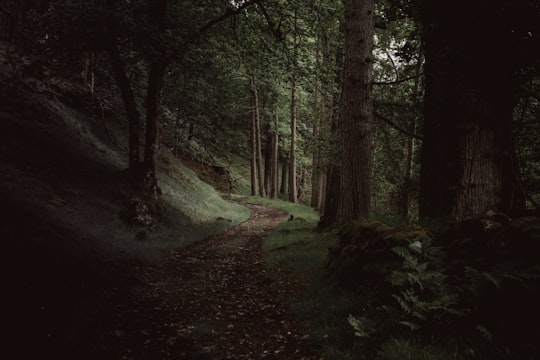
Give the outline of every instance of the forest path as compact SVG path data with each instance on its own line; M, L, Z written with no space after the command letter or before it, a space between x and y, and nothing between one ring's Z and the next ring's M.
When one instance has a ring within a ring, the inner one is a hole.
M284 220L285 212L264 206L248 204L252 212L249 219L223 233L174 252L167 260L144 271L141 284L135 288L128 303L119 303L116 310L117 328L110 331L108 351L114 348L118 359L322 359L310 341L308 324L296 321L290 311L290 301L301 287L301 283L283 272L265 269L261 261L263 239Z

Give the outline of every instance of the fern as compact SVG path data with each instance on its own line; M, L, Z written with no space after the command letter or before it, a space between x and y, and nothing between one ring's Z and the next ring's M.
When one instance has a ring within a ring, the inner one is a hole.
M399 267L393 271L388 280L397 292L392 295L399 307L402 316L399 323L413 330L419 329L431 320L440 319L450 316L459 316L463 314L457 307L458 297L447 283L447 277L444 272L444 252L440 248L416 241L406 246L398 246L391 249L402 261Z
M362 317L357 317L349 314L347 321L352 327L354 331L355 336L360 337L368 337L374 333L375 333L375 328L372 326L370 321Z

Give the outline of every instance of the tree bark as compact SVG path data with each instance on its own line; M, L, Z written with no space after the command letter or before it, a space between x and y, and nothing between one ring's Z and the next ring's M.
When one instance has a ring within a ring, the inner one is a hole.
M270 129L270 123L267 123L266 130L266 144L264 162L264 183L265 193L267 197L271 197L272 167L272 147L273 135Z
M276 199L278 196L279 190L278 186L279 168L278 160L279 160L278 156L279 150L279 140L277 132L272 134L272 167L271 190L271 198Z
M122 60L119 48L113 33L107 45L107 52L116 81L122 98L128 121L128 164L130 171L134 172L138 169L140 161L140 115L138 111L134 93L127 75L125 66Z
M338 167L334 165L331 165L328 171L325 191L325 195L323 217L319 225L324 228L332 225L338 222L338 218L337 216L338 212L338 204L340 191L340 171Z
M297 120L296 115L296 80L293 74L293 78L291 82L291 137L289 171L289 201L296 203L297 201L297 195L296 172L296 124Z
M279 144L279 136L277 127L278 121L278 115L276 111L275 118L275 128L272 133L272 147L271 170L271 198L276 199L278 196L278 178Z
M398 211L403 219L409 219L410 200L409 191L413 176L414 162L414 154L416 146L415 136L408 136L405 146L406 160L405 174L403 183L400 190L399 203L399 207ZM418 98L420 94L420 75L422 71L423 57L423 49L420 47L418 54L418 61L416 65L416 73L410 107L411 121L408 131L416 136L418 120L417 117Z
M298 25L298 16L297 9L295 9L294 18L294 27L293 62L292 67L291 90L291 141L289 165L290 165L289 172L289 201L296 203L297 201L296 167L296 138L297 128L296 130L297 122L297 88L296 71L299 42Z
M287 175L289 171L288 159L284 156L282 163L281 181L280 190L280 194L283 199L286 199L288 196L288 188Z
M251 78L251 83L253 102L253 110L255 125L255 149L257 173L258 193L260 196L265 197L266 193L264 183L264 174L262 168L262 163L261 134L261 124L259 106L258 95L256 83L256 79L253 75Z
M372 81L374 22L374 0L345 0L344 4L345 8L345 55L344 82L342 98L341 142L341 165L339 203L338 208L338 223L344 223L369 214L370 206L370 186L372 161L373 121Z
M251 98L251 131L250 135L251 153L251 163L250 167L251 183L251 195L255 196L259 195L259 189L257 167L257 147L256 124L255 104L253 94L253 92Z
M424 138L421 159L420 218L461 219L491 210L507 212L523 206L523 198L518 185L511 122L519 87L518 70L514 54L510 47L512 32L500 25L505 23L504 2L497 0L488 7L475 4L463 12L464 2L452 2L439 7L424 1L422 10L426 51L425 79L426 83L425 100ZM458 29L450 19L458 14L461 20Z
M156 61L151 63L149 73L147 94L146 105L147 109L146 124L146 135L144 161L143 179L145 190L155 197L159 196L160 191L158 187L157 172L157 168L159 152L159 128L161 113L161 92L165 70L167 66L167 61L165 56Z
M156 199L160 194L157 177L157 168L159 152L159 128L161 113L161 91L166 68L169 63L168 49L158 38L157 34L161 34L165 31L168 0L148 0L147 4L148 10L148 16L149 32L154 41L152 44L152 53L149 57L149 66L147 90L146 103L146 130L144 159L142 177L144 189Z
M256 129L257 157L257 172L259 177L258 181L259 185L259 192L260 196L265 197L266 195L266 191L264 182L263 163L261 144L260 122L260 118L257 114L256 121Z

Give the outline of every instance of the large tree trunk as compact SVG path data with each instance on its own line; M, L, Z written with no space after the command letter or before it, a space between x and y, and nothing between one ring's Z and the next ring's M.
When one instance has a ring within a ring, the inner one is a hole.
M342 98L341 145L341 160L340 191L338 211L338 222L343 223L369 214L370 206L370 183L372 162L373 120L372 83L374 20L374 0L345 0L345 55L344 82Z
M421 159L422 164L421 175L420 214L421 218L444 218L459 219L493 210L506 212L522 205L522 198L517 181L517 169L514 159L514 146L512 137L511 122L519 84L513 52L500 47L509 45L510 30L497 27L505 21L502 1L496 1L488 7L467 4L467 11L463 11L465 3L446 3L442 8L425 1L423 8L424 37L426 49L425 79L426 77L424 135ZM459 28L452 19L456 16L461 19Z

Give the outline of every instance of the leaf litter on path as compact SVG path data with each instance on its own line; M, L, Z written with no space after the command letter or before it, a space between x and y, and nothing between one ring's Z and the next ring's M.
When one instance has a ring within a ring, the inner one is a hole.
M247 221L231 228L226 232L171 253L167 260L143 272L141 285L133 289L128 305L118 305L116 325L104 347L113 348L120 359L323 359L310 341L309 328L307 323L296 320L290 311L290 300L299 290L301 283L282 272L270 276L261 262L263 238L282 222L286 214L282 211L259 205L250 205L252 215ZM114 345L109 338L114 338Z

